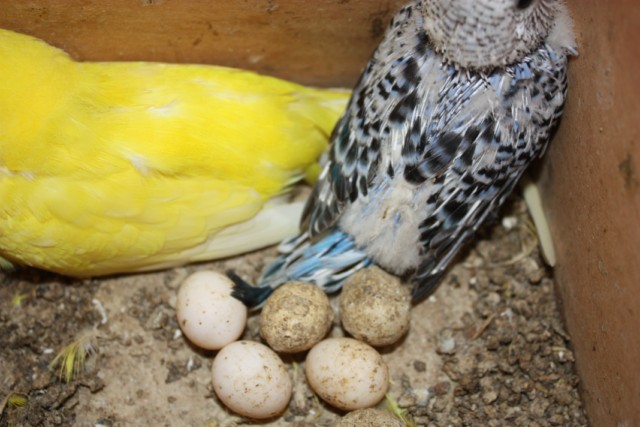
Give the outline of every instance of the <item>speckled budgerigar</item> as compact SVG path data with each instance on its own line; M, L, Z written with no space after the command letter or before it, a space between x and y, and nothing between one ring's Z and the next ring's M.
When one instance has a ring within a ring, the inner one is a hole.
M334 131L324 168L303 213L300 236L281 244L282 256L266 269L258 286L253 289L236 276L236 296L250 305L259 305L276 285L293 280L313 282L329 291L338 289L346 278L358 269L374 263L411 281L416 300L433 293L450 262L490 214L504 202L531 161L541 156L561 115L567 91L567 56L577 54L569 15L565 4L559 0L414 0L399 11L356 86L346 111Z
M75 276L86 276L144 270L233 255L275 243L297 232L296 222L304 203L288 203L285 196L291 185L311 170L326 147L332 129L349 99L346 91L318 90L245 71L202 65L177 65L137 62L76 62L62 51L32 37L0 29L0 256L16 264L24 264Z

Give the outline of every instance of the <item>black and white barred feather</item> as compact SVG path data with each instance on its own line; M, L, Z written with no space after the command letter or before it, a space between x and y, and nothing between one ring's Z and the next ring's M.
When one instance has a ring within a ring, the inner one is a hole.
M459 7L459 12L436 16L444 0L415 0L396 14L384 39L374 54L356 86L346 112L334 130L326 164L306 206L301 223L303 235L265 275L259 286L273 288L288 280L310 280L328 289L335 289L346 276L362 266L374 263L391 272L411 277L414 298L422 298L434 291L446 268L458 251L474 234L489 214L503 203L531 161L543 153L562 111L567 89L567 55L576 53L570 31L557 27L570 24L564 4L555 0L447 0L445 9ZM514 36L513 51L495 46L502 54L493 55L494 65L477 62L491 51L492 40L480 38L495 31L490 18L502 21L511 18L515 29L529 22L531 32ZM461 52L453 54L456 46L464 44L466 37L468 61ZM354 261L349 266L338 261L342 255ZM474 23L478 33L473 35L468 22ZM488 16L465 16L464 13L484 13ZM447 27L456 32L442 36ZM332 253L323 261L321 253ZM458 26L454 20L465 18Z

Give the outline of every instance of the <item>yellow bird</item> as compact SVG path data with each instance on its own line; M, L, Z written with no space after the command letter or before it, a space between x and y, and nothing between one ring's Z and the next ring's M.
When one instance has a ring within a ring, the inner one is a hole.
M296 232L302 203L287 203L286 196L292 184L311 172L349 98L346 91L312 89L255 73L221 67L137 62L75 62L64 52L32 37L0 29L0 256L12 263L28 265L72 276L89 276L154 269L233 255L273 244Z

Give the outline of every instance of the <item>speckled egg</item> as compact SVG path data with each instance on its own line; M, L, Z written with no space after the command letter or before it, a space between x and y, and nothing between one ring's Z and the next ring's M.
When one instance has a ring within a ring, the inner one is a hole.
M388 388L389 378L388 369L379 353L372 347L365 343L349 338L328 338L315 345L308 353L305 364L305 372L310 387L324 400L335 407L345 410L352 410L370 407L378 403L384 396Z
M225 275L212 271L199 271L187 277L179 289L176 304L176 313L181 330L188 339L196 345L205 349L219 349L231 342L237 340L242 334L246 325L247 317L247 308L238 300L230 295L234 284Z
M400 280L377 267L360 270L346 281L340 296L340 317L344 329L355 338L366 342L374 346L382 346L392 344L399 340L408 331L410 324L411 300L410 289L402 284Z
M334 317L329 301L325 293L316 286L300 282L289 282L276 289L266 302L260 316L260 334L273 350L280 352L293 353L307 350L325 337L331 327Z
M360 427L364 426L387 427L406 427L406 425L399 419L389 412L372 408L362 409L351 412L332 425L332 427Z
M243 416L256 419L265 419L275 417L284 411L291 397L292 391L292 382L285 366L277 354L263 344L251 341L237 341L226 346L217 354L212 365L212 381L214 390L219 399L230 409L236 413Z

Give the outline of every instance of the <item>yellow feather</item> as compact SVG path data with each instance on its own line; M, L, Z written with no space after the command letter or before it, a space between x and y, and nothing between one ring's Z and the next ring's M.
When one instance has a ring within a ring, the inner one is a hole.
M0 29L0 256L12 261L71 275L85 276L151 269L231 255L272 244L296 230L300 206L289 207L281 197L297 179L315 175L317 159L325 148L332 128L345 107L348 95L345 91L314 89L245 71L213 66L148 63L85 63L72 61L65 53L31 37Z

